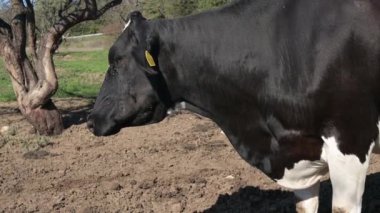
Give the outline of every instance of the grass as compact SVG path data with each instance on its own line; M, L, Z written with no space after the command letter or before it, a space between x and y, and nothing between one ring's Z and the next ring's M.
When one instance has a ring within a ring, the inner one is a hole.
M103 81L105 73L108 67L107 57L109 48L117 37L114 35L101 35L103 36L88 37L77 39L66 39L61 45L58 53L55 54L54 59L59 82L59 88L54 97L79 97L92 98L96 96ZM6 102L16 100L11 83L10 78L4 67L4 62L0 59L0 102Z
M27 135L23 134L20 130L21 126L17 124L16 125L12 125L9 130L1 135L0 136L0 148L1 148L8 144L14 145L15 144L20 144L24 153L33 152L37 151L43 148L52 144L50 140L51 137L36 135ZM29 153L29 155L31 154L33 153Z
M93 51L86 51L76 52L64 51L56 53L54 57L59 83L59 88L54 97L79 97L92 98L96 96L104 79L105 73L108 67L107 54L108 56L108 50L97 50ZM0 102L3 102L15 100L15 96L11 84L9 76L3 65L3 61L0 61Z
M15 100L15 96L13 90L13 88L10 81L10 78L7 71L5 69L3 60L0 60L0 102L5 102L13 100Z
M117 36L115 35L103 35L101 36L87 37L81 38L69 39L65 39L64 41L60 46L60 50L63 51L71 51L96 50L100 50L109 49L109 48L115 40Z
M99 91L101 84L104 79L104 75L108 67L108 63L107 59L108 51L100 50L101 51L81 52L61 52L56 54L55 60L59 82L59 88L55 96L56 97L87 97L85 98L95 97Z

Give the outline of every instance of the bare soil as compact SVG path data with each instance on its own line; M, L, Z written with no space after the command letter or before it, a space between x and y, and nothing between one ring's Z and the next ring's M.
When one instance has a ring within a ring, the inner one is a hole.
M123 129L119 134L108 137L95 137L85 128L86 115L91 108L91 101L80 99L60 99L55 102L63 112L66 130L62 135L55 137L42 137L34 135L31 126L21 117L14 103L0 103L0 127L9 126L9 130L0 136L0 212L166 212L295 212L294 199L292 192L282 189L258 170L250 166L239 157L219 128L209 120L187 112L169 117L159 124ZM373 154L363 204L363 212L380 212L380 156ZM322 182L320 212L331 212L331 186L329 180Z

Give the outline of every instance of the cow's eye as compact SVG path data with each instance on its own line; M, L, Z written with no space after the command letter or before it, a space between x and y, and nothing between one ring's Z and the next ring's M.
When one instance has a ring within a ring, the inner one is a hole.
M112 63L117 64L119 64L122 60L124 58L120 57L115 57L114 62Z

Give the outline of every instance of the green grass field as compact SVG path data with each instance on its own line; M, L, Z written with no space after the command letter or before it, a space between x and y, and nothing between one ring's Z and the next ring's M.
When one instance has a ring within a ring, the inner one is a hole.
M63 52L57 53L55 57L55 61L57 69L57 73L59 81L59 89L56 94L56 97L95 97L99 91L102 82L103 82L105 73L108 67L108 51L100 50L102 51L82 52Z
M59 80L59 88L54 97L80 97L91 98L96 97L104 78L105 73L108 67L108 50L97 50L95 51L69 52L65 51L56 53L54 59L56 66L56 70ZM10 78L3 65L2 59L0 62L0 102L3 102L15 100L14 92L11 85Z
M0 60L0 102L15 100L15 97L11 83L10 78L6 70L5 69L3 60Z

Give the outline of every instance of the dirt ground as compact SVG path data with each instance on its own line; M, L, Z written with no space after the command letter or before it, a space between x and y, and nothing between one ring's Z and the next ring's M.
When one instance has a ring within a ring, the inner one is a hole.
M185 112L171 117L158 124L141 127L123 129L119 134L109 137L95 137L85 128L85 118L91 107L91 101L78 99L63 99L55 101L63 112L66 131L59 137L42 137L31 134L31 128L18 112L14 103L0 103L0 127L9 126L7 133L0 136L0 212L166 212L295 212L294 199L292 193L282 189L259 171L245 163L234 150L218 127L210 120ZM374 155L371 164L363 204L363 212L380 212L380 156ZM331 186L328 180L322 182L320 212L329 212L331 208Z

